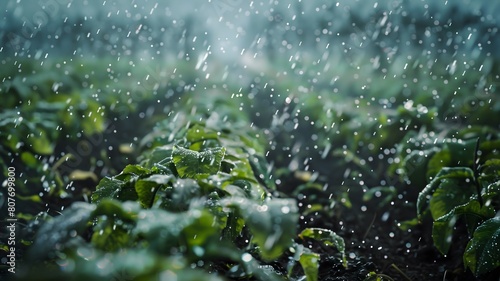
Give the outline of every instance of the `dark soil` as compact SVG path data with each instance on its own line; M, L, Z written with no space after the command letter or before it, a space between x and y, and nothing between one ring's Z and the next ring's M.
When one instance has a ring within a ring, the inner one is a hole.
M420 224L406 231L401 230L397 225L400 221L415 217L415 207L409 203L404 203L400 200L389 206L382 208L371 206L362 212L358 205L348 209L343 207L340 221L333 222L317 216L311 224L312 217L307 217L302 220L303 227L321 227L333 229L345 239L348 262L347 269L343 268L337 258L332 255L322 247L316 245L318 252L323 253L320 269L320 280L328 281L339 280L364 280L369 272L374 272L380 276L387 276L395 280L473 280L496 281L500 280L500 274L499 269L485 276L475 277L470 271L465 269L462 260L462 256L468 240L467 231L462 223L458 222L449 255L443 256L433 245L431 235L431 221ZM388 277L381 280L392 280Z

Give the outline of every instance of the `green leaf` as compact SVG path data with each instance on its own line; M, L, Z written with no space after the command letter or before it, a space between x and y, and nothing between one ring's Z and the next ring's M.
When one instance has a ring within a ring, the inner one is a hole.
M169 184L176 178L172 175L155 174L145 178L138 180L135 184L135 189L137 193L138 197L140 203L143 208L150 208L154 201L154 197L158 188L162 185Z
M138 180L135 185L135 189L137 193L138 197L140 203L143 208L148 208L152 207L152 206L157 189L160 186L156 183L151 181L143 180Z
M213 216L206 211L196 210L191 210L187 212L179 213L173 213L158 209L146 209L139 212L138 217L140 218L137 222L137 226L133 229L132 234L140 238L144 238L150 245L151 248L161 253L169 253L173 247L185 244L188 246L201 245L207 238L216 233L218 228Z
M255 175L259 177L269 189L274 190L276 189L276 186L274 180L272 180L271 169L264 156L256 154L253 155L249 158L253 161L249 161L252 167L255 171Z
M481 174L479 178L479 181L484 184L485 182L486 184L500 180L500 159L491 159L486 161L482 166L481 164Z
M194 143L211 139L218 139L218 133L214 131L206 128L198 124L195 124L195 125L188 129L186 133L186 138L188 142L193 143Z
M121 174L131 174L139 176L151 173L151 172L149 169L145 168L140 165L127 165L123 170Z
M495 212L494 208L490 206L481 206L478 201L474 200L453 208L450 212L436 220L433 225L432 235L435 247L443 254L447 254L451 245L454 227L458 217L460 216L464 218L470 233L474 232L474 229L483 221L494 216Z
M54 149L54 145L53 141L49 139L45 131L41 130L41 131L36 134L36 135L29 138L28 141L32 147L33 151L39 154L45 155L49 155L53 153Z
M408 231L408 229L411 229L419 224L419 220L416 216L415 218L408 220L403 221L397 224L399 229L403 230L404 231Z
M435 220L450 212L455 207L469 202L471 196L475 193L474 186L470 183L465 185L462 179L446 178L441 180L439 186L433 194L429 202L430 211L433 218Z
M498 181L488 185L484 191L482 195L483 200L487 201L488 200L494 200L494 198L499 198L500 196L500 181ZM473 197L473 199L477 199L477 195L476 193Z
M148 176L152 171L139 165L127 165L121 173L111 178L107 177L103 178L96 187L96 191L92 194L91 198L93 203L98 203L105 198L116 199L122 201L127 201L129 200L134 201L139 199L135 184L138 179L142 176ZM145 190L139 183L139 191L141 191L142 200L141 203L143 203L149 199L150 199L150 195L143 191Z
M126 182L113 178L104 177L99 183L96 188L96 192L92 193L91 199L92 203L97 203L101 202L104 198L112 199L116 199L122 201L133 200L137 200L138 196L135 190L134 185L129 182Z
M30 152L26 151L21 153L21 159L24 165L28 167L37 167L37 165L40 165L39 160Z
M93 217L107 216L119 219L126 222L135 222L137 219L137 213L141 210L140 205L136 202L131 201L127 202L121 202L116 200L108 199L103 199L97 206L93 213Z
M468 179L470 180L474 178L474 172L470 168L464 167L446 167L441 169L434 179L419 193L417 200L417 216L421 217L427 206L427 204L431 196L440 185L443 179L461 179L465 180Z
M309 253L305 252L300 255L300 257L299 261L304 271L306 278L307 281L317 281L318 279L318 275L319 265L320 255L316 253Z
M296 235L296 229L298 221L298 210L295 200L291 199L274 199L266 201L264 205L258 204L245 198L230 198L222 200L221 205L239 209L239 214L243 217L253 236L252 240L259 248L262 257L266 260L272 260L280 256L292 243Z
M213 215L206 211L193 211L188 213L188 215L191 215L193 219L182 231L183 236L185 241L189 247L201 246L201 245L205 244L208 239L213 236L217 233L219 229Z
M329 246L333 246L340 252L342 256L342 261L345 268L347 266L347 262L345 252L345 243L343 238L331 230L319 228L305 228L299 235L302 239L307 238L311 238L320 241Z
M172 154L172 147L168 145L164 145L166 146L162 146L156 147L150 152L144 155L146 157L145 158L140 164L147 168L152 168L156 165L160 164L161 165L167 165L171 158Z
M191 178L196 179L205 178L218 172L225 154L225 149L224 147L208 149L202 152L186 149L175 145L172 152L172 159L180 177L185 178Z
M486 221L478 227L474 233L473 237L469 242L464 253L463 258L464 264L477 276L487 273L500 266L500 217L495 217Z
M36 259L45 258L56 249L63 249L68 242L74 239L77 235L81 235L88 225L96 206L87 203L79 202L75 202L67 209L63 211L61 215L53 218L43 224L38 231L31 249L32 258Z
M131 241L130 236L127 229L121 225L116 223L114 219L101 219L94 228L94 232L91 239L93 245L97 248L101 250L108 251L115 251L119 249L123 248L128 245Z

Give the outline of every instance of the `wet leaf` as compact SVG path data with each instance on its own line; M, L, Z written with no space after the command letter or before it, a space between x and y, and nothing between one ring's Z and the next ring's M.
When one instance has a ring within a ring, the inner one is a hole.
M31 248L31 254L34 259L39 259L44 258L57 249L62 249L70 241L79 235L81 235L88 226L94 210L95 210L97 206L81 202L75 202L67 209L63 211L61 215L53 218L43 224L38 231L33 245Z
M429 202L429 206L433 219L435 220L439 218L448 213L457 206L467 203L475 192L474 188L471 184L465 183L462 179L446 178L441 180L439 186L433 194Z
M464 264L477 276L487 273L500 266L500 217L495 217L486 221L477 228L472 238L467 245L463 258Z
M245 198L232 198L222 200L221 205L236 208L244 219L245 223L249 228L253 236L252 240L259 248L261 256L266 260L271 260L278 257L291 245L296 234L296 230L298 219L298 210L295 200L291 199L274 199L267 201L261 205Z
M437 219L434 223L432 233L434 244L439 251L443 254L447 254L452 243L452 238L455 224L459 216L462 217L465 221L469 230L469 233L473 233L476 227L485 220L494 216L496 211L490 206L480 206L479 201L473 200L454 208L445 215Z
M319 263L320 259L320 255L316 253L309 253L305 252L300 255L300 257L299 261L304 271L306 278L307 281L317 281L318 279Z
M98 203L105 199L116 199L122 201L132 200L136 200L138 197L133 184L119 180L114 178L109 178L107 177L102 179L96 187L96 191L91 196L92 203Z
M126 247L130 242L130 236L128 230L124 229L121 225L116 225L114 220L108 219L101 219L98 223L94 228L94 232L91 239L93 245L98 249L106 251L115 251L122 248Z
M141 210L138 215L137 226L133 229L132 234L137 237L145 239L152 248L161 253L169 253L172 248L176 246L184 245L192 247L193 246L203 244L208 238L216 233L218 228L217 224L212 215L205 211L195 210L179 213L173 213L158 209L149 209L147 210Z
M417 214L420 218L427 207L428 202L434 192L437 190L444 179L455 179L464 180L468 179L471 180L474 176L474 172L470 168L464 167L446 167L441 169L434 179L419 193L417 200Z
M144 208L148 208L151 207L154 201L154 197L158 188L163 185L170 184L175 178L171 175L154 174L148 177L138 180L135 184L135 189L137 193L139 201Z
M222 147L218 148L213 148L200 152L183 148L175 145L172 152L172 159L178 172L180 177L185 178L194 178L192 179L204 178L214 174L218 173L225 153L225 148Z
M323 242L326 245L335 247L342 255L342 262L345 268L347 266L347 262L345 252L345 243L343 238L331 230L319 228L305 228L299 235L302 239L307 238L315 239L315 240Z

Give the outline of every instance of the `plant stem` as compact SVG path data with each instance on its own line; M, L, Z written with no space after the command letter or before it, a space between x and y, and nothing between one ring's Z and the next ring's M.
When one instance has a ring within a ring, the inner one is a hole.
M377 213L375 213L365 233L364 232L363 240L365 240L370 230L373 225L377 215Z
M406 279L406 280L411 281L413 280L411 279L401 270L393 263L394 264L391 264L392 267Z

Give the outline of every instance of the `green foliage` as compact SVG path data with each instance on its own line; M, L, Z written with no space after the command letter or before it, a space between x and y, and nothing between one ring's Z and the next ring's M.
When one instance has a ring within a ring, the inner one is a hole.
M311 238L320 241L326 245L335 247L341 254L341 260L344 266L347 267L347 262L345 252L345 244L344 239L331 230L318 228L305 228L299 235L302 239L307 238Z
M196 179L204 177L207 177L212 174L216 174L219 170L225 153L225 147L208 149L205 151L199 152L183 148L175 145L172 152L172 160L176 168L177 172L181 178L189 178Z
M306 276L306 280L309 281L314 281L318 280L318 273L320 256L316 253L303 253L300 257L299 261L303 269Z
M488 272L500 266L500 247L497 246L500 245L500 217L494 217L485 221L475 230L474 235L467 245L463 258L465 265L478 276Z
M144 152L142 164L126 166L121 173L101 180L91 197L92 203L74 204L61 215L43 224L35 239L32 260L62 261L61 256L73 263L88 267L106 257L103 253L110 252L118 256L124 251L132 251L151 256L163 256L170 260L181 260L174 273L181 270L184 279L192 275L201 278L207 274L192 270L187 266L188 262L203 261L201 268L215 266L222 260L243 276L252 276L260 280L281 280L273 270L263 270L261 262L276 260L291 246L296 235L298 209L294 199L274 198L260 182L261 176L254 174L254 166L258 170L268 165L260 154L263 150L252 137L227 130L222 134L214 134L210 126L221 126L217 122L188 123L187 130L177 130L177 138ZM128 270L132 276L154 276L171 267L162 264L148 266L143 270ZM120 267L101 270L99 276L112 276L119 273ZM73 253L92 252L86 263ZM249 157L255 160L253 165L248 161ZM236 246L247 244L242 248Z
M419 220L423 221L429 210L433 221L432 236L435 247L443 254L447 254L454 241L453 236L457 223L464 223L472 239L470 239L463 257L464 263L476 276L483 275L499 266L498 259L498 221L495 215L498 211L499 203L498 188L500 177L498 172L499 164L496 150L497 146L497 141L487 141L480 144L472 140L467 141L446 142L437 153L432 156L427 165L427 173L432 179L419 194L416 207ZM478 159L478 149L481 153Z
M478 201L473 200L461 205L455 207L444 215L435 219L432 232L434 244L439 251L443 254L447 254L452 243L452 237L455 224L458 217L461 217L465 222L470 233L474 233L476 228L483 222L495 215L494 209L490 206L481 206Z
M32 248L33 249L32 254L35 259L43 258L52 253L53 249L59 249L61 250L73 243L77 243L81 242L74 238L82 234L91 221L93 212L96 207L85 203L75 203L60 216L50 220L43 225L38 232Z

